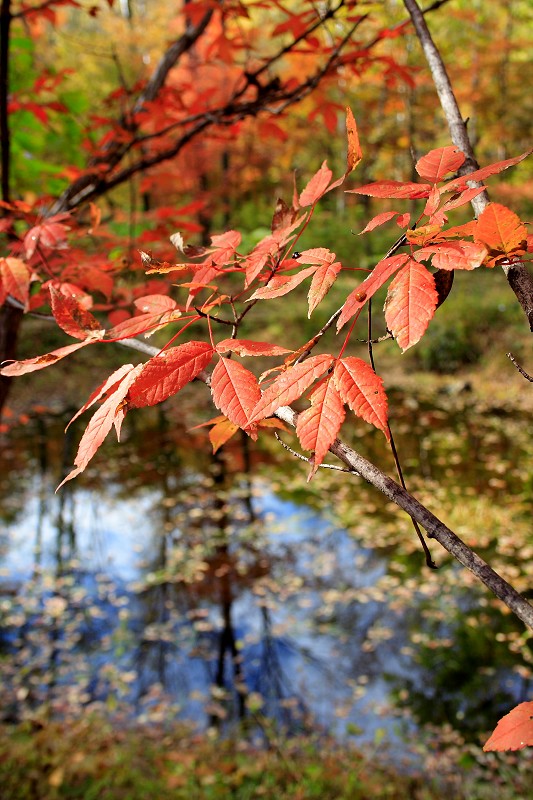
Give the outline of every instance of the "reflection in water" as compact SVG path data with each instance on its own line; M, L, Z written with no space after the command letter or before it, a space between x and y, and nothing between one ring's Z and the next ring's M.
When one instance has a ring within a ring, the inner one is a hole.
M383 727L397 746L412 722L453 725L475 739L509 706L531 694L532 651L520 628L454 566L427 574L406 524L364 487L327 475L315 480L316 489L306 487L305 506L298 503L303 483L301 466L249 451L247 438L215 456L190 444L190 438L158 408L150 424L118 448L112 445L84 476L52 494L72 462L77 433L62 439L60 418L36 416L27 432L15 431L1 456L3 533L0 554L0 633L3 717L14 721L33 713L70 714L87 707L131 712L144 719L164 720L177 715L203 726L227 726L239 720L253 726L268 716L293 732L319 726L342 736L359 730L369 740ZM452 438L438 439L442 410L425 410L432 423L413 438L408 409L398 408L396 426L410 435L399 447L409 468L415 446L423 451L424 481L417 490L438 493L433 480L457 452ZM498 421L490 418L492 451L483 453L488 431L472 427L481 458L472 475L476 492L484 470L503 479L503 457L496 461ZM506 539L503 558L516 565L525 508L527 475L519 486L513 477L515 544ZM481 546L492 547L494 534L475 527ZM463 497L479 502L465 485ZM454 463L455 478L465 463Z

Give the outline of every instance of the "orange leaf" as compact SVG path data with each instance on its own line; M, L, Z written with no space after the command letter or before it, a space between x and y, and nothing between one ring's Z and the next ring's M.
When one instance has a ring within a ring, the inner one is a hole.
M296 431L298 437L303 448L314 452L314 462L308 480L312 478L337 435L345 416L344 404L332 380L328 379L322 382L316 387L311 396L311 406L300 413L297 420Z
M356 193L381 198L415 199L428 197L432 188L431 184L422 184L411 182L401 182L389 180L385 180L368 184L352 190L347 190L347 193Z
M15 361L0 369L0 374L4 376L13 376L20 375L39 370L49 366L55 363L75 351L89 344L95 343L101 339L100 333L103 334L103 331L89 336L83 341L74 343L37 357L21 361Z
M407 263L394 279L390 285L385 304L385 317L387 325L394 335L403 352L420 340L435 312L438 301L438 297L433 276L423 265L410 258Z
M134 305L143 313L155 314L157 313L161 314L167 311L175 309L177 304L173 299L166 295L156 294L139 297L134 300Z
M315 175L311 179L300 195L299 202L300 207L304 207L315 204L321 196L325 193L332 176L332 171L327 167L327 163L325 160L322 165Z
M480 244L466 241L461 241L457 242L450 242L438 243L424 247L414 253L413 255L416 261L425 261L432 257L432 265L437 269L452 270L457 269L472 270L480 266L483 262L487 254L485 246Z
M492 251L496 251L505 254L513 253L519 250L523 252L526 248L527 232L526 228L517 215L505 206L497 203L490 203L479 216L474 234L475 240L484 243Z
M248 429L251 414L261 397L261 391L255 375L244 367L240 362L225 358L221 358L213 371L211 378L211 389L214 404L229 420L242 429Z
M262 395L251 416L250 422L256 422L272 414L281 406L288 405L301 396L308 387L327 370L333 361L333 356L324 354L312 357L303 362L292 367L281 374Z
M142 368L141 364L129 372L118 385L117 389L105 400L92 417L82 437L74 463L75 467L58 486L56 491L68 481L83 472L89 462L105 439L112 427L116 416L122 409L122 402L127 394L130 385L136 378Z
M17 300L24 305L25 310L27 309L29 300L29 290L31 271L21 259L10 257L0 259L0 281L5 295L11 294Z
M436 183L442 180L444 176L451 172L454 172L465 162L465 154L455 146L453 145L430 151L416 163L415 168L418 173L422 178L431 182Z
M241 356L274 356L283 355L292 351L277 345L272 345L266 342L259 342L243 339L224 339L215 346L218 353L225 353L229 351L234 352Z
M440 192L463 190L468 188L468 182L473 181L481 181L485 178L498 173L506 169L511 166L515 165L530 155L532 151L530 150L518 156L498 162L492 164L453 180L441 187Z
M339 331L345 323L361 309L369 298L390 278L392 274L404 264L408 259L408 254L399 254L381 260L375 267L371 274L360 284L352 292L347 298L337 324L337 331Z
M346 123L348 143L347 156L347 171L352 172L358 165L361 161L363 156L359 140L356 122L351 110L348 106L346 109Z
M312 312L322 300L333 284L342 268L341 262L328 263L324 262L314 273L308 295L308 302L309 306L308 317L310 317Z
M235 424L228 419L223 417L210 430L208 436L213 448L213 454L217 452L239 429L239 426Z
M83 340L87 338L87 336L96 331L103 331L99 322L91 313L81 306L73 295L66 295L50 284L49 288L51 299L51 306L53 315L59 327L69 335L75 338Z
M382 380L374 371L372 367L359 358L347 357L336 361L334 376L335 385L341 398L355 414L367 422L374 425L385 433L388 440L390 436L388 428L388 406Z
M107 378L90 396L86 402L71 419L66 427L66 429L83 413L95 403L103 397L123 379L134 367L130 364L127 364L120 367Z
M210 361L214 352L212 347L208 343L197 341L191 341L184 344L162 352L144 364L141 373L129 390L128 403L131 407L141 407L154 405L177 393L188 383L193 380Z
M399 212L391 211L386 211L388 212L383 212L377 215L370 220L365 227L360 233L359 235L369 232L380 226L390 220L396 216L398 216Z
M291 291L317 270L317 266L311 266L291 276L275 275L267 285L256 290L248 300L267 299L273 299L285 295Z
M496 728L482 749L485 751L505 751L509 750L514 751L529 746L533 746L533 701L521 703L513 709L499 721Z

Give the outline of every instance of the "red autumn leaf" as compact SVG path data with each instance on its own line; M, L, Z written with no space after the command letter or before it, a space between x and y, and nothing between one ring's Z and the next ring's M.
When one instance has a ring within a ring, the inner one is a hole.
M403 352L420 340L435 312L438 301L438 297L433 276L423 265L410 258L407 263L394 279L389 288L385 304L385 317L387 325L394 335Z
M30 259L33 255L38 246L43 246L49 249L64 249L68 247L66 236L70 228L59 221L69 218L69 214L58 214L39 225L35 226L28 231L24 238L24 246L27 258Z
M426 184L410 182L401 182L389 180L385 180L368 184L352 190L347 190L347 193L356 193L381 198L416 199L423 198L427 198L432 188L431 184Z
M291 367L280 375L263 394L252 414L249 422L256 422L272 414L281 406L288 405L301 396L306 389L327 370L333 361L333 357L325 354L311 357L303 362Z
M453 196L442 205L441 212L444 213L455 208L457 208L469 202L480 194L485 191L484 187L478 187L476 188L467 188L458 194Z
M103 397L127 375L134 368L132 364L127 364L120 367L107 378L90 396L86 402L71 419L66 427L67 429L76 419L96 402Z
M240 362L225 358L221 358L213 371L211 378L211 388L214 405L232 422L243 429L248 428L251 414L261 397L261 391L255 375L244 367Z
M184 344L162 352L147 362L129 391L127 404L131 407L141 407L154 405L175 394L196 377L207 365L210 361L214 351L209 343L198 341L191 341Z
M347 154L347 172L352 172L358 165L361 161L363 156L359 140L356 122L351 110L348 106L346 109L346 123L348 143Z
M441 196L438 187L434 186L431 191L426 203L423 213L425 216L432 217L438 209L440 202Z
M256 290L248 300L264 299L262 300L273 299L285 295L291 291L317 270L317 266L311 266L291 276L276 275L271 279L267 285Z
M4 295L11 295L17 300L24 305L25 310L27 310L29 301L29 288L31 276L30 268L20 259L11 257L0 258L0 283Z
M490 203L479 216L474 234L475 240L484 244L492 251L496 251L503 254L509 254L517 251L524 252L526 248L527 229L516 214L506 207L497 203Z
M408 212L399 215L396 221L396 224L401 228L407 228L410 222L411 214Z
M322 165L315 175L311 179L300 195L299 202L300 207L304 207L312 205L317 202L320 197L325 193L332 177L332 171L327 167L327 163L325 160Z
M415 168L419 175L424 179L432 183L436 183L442 180L444 176L459 169L465 160L465 155L456 146L452 145L430 151L416 163Z
M481 244L465 241L453 242L437 243L420 249L413 254L416 261L426 261L431 258L433 267L437 269L452 270L457 269L472 270L480 266L483 262L487 254L486 248Z
M309 306L308 317L310 317L312 312L322 300L333 284L342 268L340 261L332 263L324 262L314 273L308 295L308 304Z
M408 242L419 246L423 246L436 240L441 232L441 225L437 224L429 224L413 229L407 230L405 235Z
M483 751L515 751L523 748L527 746L533 746L533 701L520 703L499 721L496 728L483 747Z
M391 276L396 271L408 260L408 254L399 254L381 260L375 267L371 274L360 284L351 293L346 300L341 314L337 323L337 331L362 308L367 301Z
M213 248L211 255L214 264L224 264L233 259L237 248L241 242L242 236L239 231L231 230L224 233L211 236L211 241Z
M300 413L297 420L296 433L303 448L314 452L314 462L308 480L312 478L337 435L345 416L344 404L332 380L328 379L320 383L314 390L311 396L311 406Z
M333 263L336 257L335 253L324 247L312 248L302 251L299 255L297 260L300 263L316 265L322 265L325 263Z
M11 376L20 375L39 370L54 364L71 353L89 344L95 343L100 340L102 331L89 336L83 341L74 343L37 357L20 361L14 361L5 366L0 369L0 374L4 376Z
M443 192L463 190L468 188L468 182L473 181L481 181L490 176L498 173L510 167L515 165L530 155L532 151L530 150L519 156L509 159L497 162L455 179L441 187L440 191Z
M148 313L150 314L163 313L170 310L174 310L177 304L173 299L166 295L157 294L153 294L140 297L134 300L134 305L144 314Z
M399 212L391 211L386 211L388 212L383 212L377 215L370 220L365 227L360 233L359 235L369 232L380 226L384 224L393 218L399 215Z
M103 331L101 326L97 319L88 311L80 305L75 297L71 295L66 295L52 285L49 285L52 313L59 327L69 335L75 338L82 340L86 339L88 335L96 331Z
M241 356L276 356L283 355L292 351L277 345L272 345L266 342L260 342L243 339L224 339L215 346L218 353L235 352Z
M343 402L359 417L383 431L388 439L390 438L388 427L388 406L382 380L374 371L372 367L359 358L347 357L336 361L334 376L335 385Z
M65 483L83 472L89 462L105 439L112 427L117 414L122 408L122 403L132 382L134 381L143 366L139 365L128 373L118 385L116 390L105 400L92 417L81 439L74 463L75 467L64 479L57 488L61 488Z
M162 314L158 312L154 314L143 314L135 316L120 322L107 332L106 339L109 341L116 341L127 338L130 338L146 332L158 326L162 319ZM170 312L175 313L181 314L179 312Z
M239 429L239 426L235 424L223 416L210 430L208 436L213 448L213 454L217 452Z

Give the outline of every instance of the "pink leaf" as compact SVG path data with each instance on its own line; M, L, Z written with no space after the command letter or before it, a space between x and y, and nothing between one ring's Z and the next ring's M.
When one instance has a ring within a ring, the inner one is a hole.
M252 414L250 422L256 422L272 414L281 406L288 405L301 396L306 389L329 368L334 359L331 355L318 355L310 358L301 363L289 368L279 376L263 394Z
M388 428L388 406L382 380L369 365L359 358L347 357L336 361L334 376L335 385L341 398L357 416L383 431L388 439L390 435Z
M407 263L394 279L389 288L385 305L385 317L387 325L394 335L403 352L420 340L435 312L438 301L438 297L433 276L425 267L410 258Z

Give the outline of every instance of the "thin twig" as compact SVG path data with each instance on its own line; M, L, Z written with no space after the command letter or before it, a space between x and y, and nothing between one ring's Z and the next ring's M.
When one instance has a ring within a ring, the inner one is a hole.
M533 382L533 377L526 372L520 365L516 360L512 353L510 351L505 355L509 358L516 368L528 381Z
M440 53L432 38L423 14L416 0L404 0L404 4L410 15L418 38L424 51L449 129L453 143L465 153L466 161L458 172L463 176L479 168L468 133L466 124L462 117L450 80ZM501 265L509 284L528 319L530 330L533 331L533 278L524 264L508 263ZM489 194L485 191L470 201L477 217L485 209L489 202ZM474 187L482 184L471 182Z

